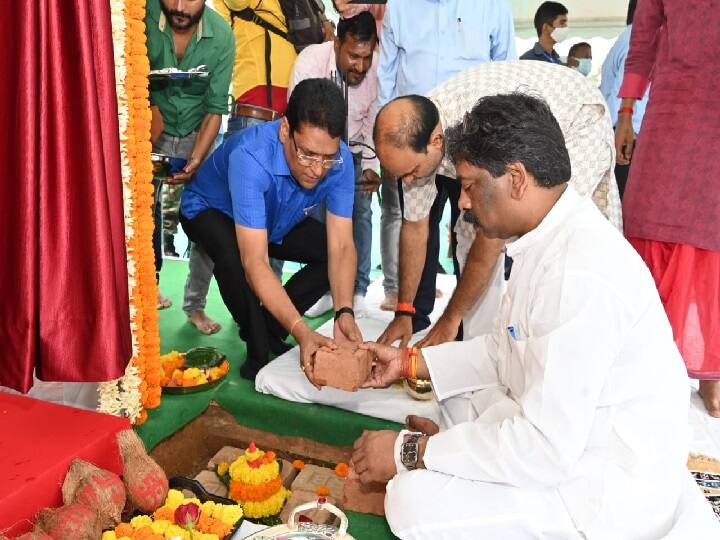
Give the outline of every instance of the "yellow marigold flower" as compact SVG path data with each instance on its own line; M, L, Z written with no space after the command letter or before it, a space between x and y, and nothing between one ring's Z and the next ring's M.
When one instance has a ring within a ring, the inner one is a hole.
M181 354L177 351L172 351L170 352L160 356L160 359L162 363L176 362L179 358Z
M271 516L278 514L281 510L286 500L290 495L292 493L283 487L276 493L264 501L256 502L251 501L243 503L243 509L244 515L248 518L259 518Z
M198 385L205 384L209 383L208 382L208 379L204 376L206 375L201 374L196 380L197 380Z
M102 535L101 540L117 540L117 537L114 530L109 530L111 531L104 531Z
M238 522L243 517L243 508L239 505L216 505L215 509L212 515L213 518L218 519L231 526Z
M274 461L268 464L264 464L257 468L253 468L248 465L246 461L252 461L261 457L263 453L256 451L260 455L249 460L246 455L241 456L234 462L230 466L229 471L232 479L249 485L256 485L272 481L279 475L280 471L278 462Z
M186 379L195 379L199 378L202 374L202 372L197 368L187 368L184 372L183 377Z
M221 476L225 475L228 471L230 466L228 463L223 462L218 465L217 470L217 474Z
M154 533L164 535L169 526L173 525L170 521L166 520L156 520L150 525Z
M170 507L173 511L184 502L184 496L181 491L173 489L169 489L167 497L165 503L166 506Z
M145 515L141 515L135 517L130 520L130 524L134 529L138 529L147 526L151 526L153 521L149 516Z
M170 525L167 529L165 533L165 538L167 539L180 538L184 540L190 540L190 535L188 531L184 529L177 525Z
M203 514L207 514L208 516L212 516L214 509L216 505L217 504L212 501L207 501L201 505L201 511Z

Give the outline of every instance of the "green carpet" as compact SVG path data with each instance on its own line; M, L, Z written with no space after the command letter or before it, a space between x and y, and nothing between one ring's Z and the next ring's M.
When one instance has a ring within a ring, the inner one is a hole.
M187 273L186 261L165 260L161 275L160 288L173 302L173 306L160 312L161 349L163 353L173 350L183 351L199 345L214 346L226 354L232 366L226 380L216 387L207 391L188 395L163 395L161 407L149 412L148 421L136 429L149 450L202 413L212 399L230 413L243 425L283 435L300 436L335 445L351 445L365 429L401 429L399 424L321 405L294 403L256 392L253 383L240 377L239 368L245 360L245 343L239 339L236 326L223 304L214 280L208 298L208 314L224 326L220 332L212 336L203 336L187 321L182 308L183 287ZM350 532L358 539L375 539L394 538L384 519L374 516L349 512ZM311 327L317 328L330 317L326 316L307 320Z

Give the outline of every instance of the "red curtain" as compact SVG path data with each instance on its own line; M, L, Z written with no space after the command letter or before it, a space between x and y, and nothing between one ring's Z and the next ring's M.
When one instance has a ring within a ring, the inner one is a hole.
M25 392L32 386L33 370L41 380L86 382L109 380L121 376L131 356L131 344L113 49L108 0L16 0L4 2L0 34L0 78L0 162L2 166L0 208L0 384Z

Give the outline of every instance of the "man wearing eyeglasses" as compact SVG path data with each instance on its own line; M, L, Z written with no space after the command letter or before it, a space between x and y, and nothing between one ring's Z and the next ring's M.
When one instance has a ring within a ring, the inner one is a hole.
M247 342L247 359L241 369L242 376L250 380L268 363L270 353L281 354L291 347L283 341L290 333L299 343L303 370L312 382L312 361L314 353L322 346L335 347L335 342L311 330L300 316L330 288L336 313L334 336L336 340L360 341L362 336L355 322L352 307L356 262L352 233L354 182L352 156L341 138L345 129L345 108L342 93L333 82L322 79L309 79L298 84L290 97L285 118L249 128L225 141L208 159L184 192L181 207L181 222L189 238L203 247L215 263L214 273L224 302L240 327L240 336ZM304 263L303 267L283 287L269 266L268 257ZM310 218L323 202L328 207L326 225Z

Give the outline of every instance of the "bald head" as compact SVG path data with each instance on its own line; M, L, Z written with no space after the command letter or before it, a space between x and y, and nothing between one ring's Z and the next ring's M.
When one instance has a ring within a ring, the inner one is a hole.
M394 99L385 105L380 111L377 116L374 128L374 141L376 146L382 146L389 145L394 148L401 149L409 148L416 152L426 152L426 147L430 142L432 134L439 123L439 116L438 109L430 99L417 95L409 95Z
M410 95L397 98L384 106L377 116L374 128L374 140L376 152L386 174L402 179L406 184L417 178L423 178L432 174L441 162L444 151L444 144L438 109L430 99L416 95Z

